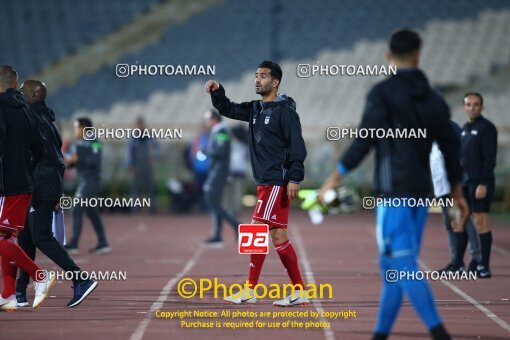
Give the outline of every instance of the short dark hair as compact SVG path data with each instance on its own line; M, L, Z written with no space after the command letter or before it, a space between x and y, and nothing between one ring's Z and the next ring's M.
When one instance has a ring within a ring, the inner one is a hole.
M75 120L78 122L78 126L84 128L93 127L93 125L91 119L87 117L80 117Z
M270 69L270 74L273 79L277 79L281 84L281 81L283 73L281 67L277 63L270 61L266 60L261 62L258 66L260 68L266 68Z
M477 96L480 100L480 104L483 105L484 100L481 94L477 92L468 92L464 95L463 100L467 97L470 96Z
M222 117L220 113L214 108L212 108L208 110L211 112L211 116L210 119L214 119L219 122L223 121L222 120Z
M422 41L419 34L415 31L408 29L403 29L392 33L389 44L389 48L392 54L398 57L406 57L417 51L419 51L421 47Z
M0 68L0 86L5 87L12 85L18 78L18 75L16 70L12 67L8 65L1 65Z

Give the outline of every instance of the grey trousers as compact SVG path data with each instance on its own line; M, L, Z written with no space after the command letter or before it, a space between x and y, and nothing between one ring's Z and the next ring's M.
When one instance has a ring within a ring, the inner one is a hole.
M477 231L475 225L469 217L466 223L466 229L468 237L471 259L477 261L479 264L481 261L481 251L480 244ZM456 244L455 233L449 220L447 214L446 208L442 208L443 221L445 226L448 234L449 247L451 258L451 263L456 263L455 255L456 251Z
M203 191L205 200L210 210L212 216L213 224L213 231L211 236L213 239L220 240L222 239L222 228L223 220L226 220L230 225L237 238L237 229L239 223L233 215L225 209L223 207L221 202L222 200L222 196L225 185L225 181L217 181L211 183L206 181Z

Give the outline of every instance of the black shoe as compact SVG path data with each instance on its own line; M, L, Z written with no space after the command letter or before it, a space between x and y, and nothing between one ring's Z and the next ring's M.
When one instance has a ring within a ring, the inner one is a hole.
M111 252L112 250L110 246L108 245L98 245L97 247L89 249L89 253L98 255L102 254L106 254Z
M65 249L69 252L67 253L74 254L78 254L79 252L78 247L74 245L70 244L66 244L68 245L64 245L64 249Z
M224 247L224 244L222 240L217 238L210 238L204 241L204 245L207 247L214 248L220 248Z
M492 275L490 270L489 268L481 264L477 266L477 273L478 271L477 277L480 278L491 278Z
M16 292L16 296L17 304L18 307L25 307L29 306L29 304L26 296L26 292Z
M464 270L464 265L458 266L455 265L451 263L446 266L445 267L438 270L439 273L450 272L456 272L458 271L463 272Z
M80 304L97 286L97 282L96 282L92 280L87 280L73 287L74 291L74 295L72 299L68 302L67 307L74 307Z
M475 273L477 272L477 268L479 264L479 262L473 259L472 259L469 264L468 267L468 272L475 272Z

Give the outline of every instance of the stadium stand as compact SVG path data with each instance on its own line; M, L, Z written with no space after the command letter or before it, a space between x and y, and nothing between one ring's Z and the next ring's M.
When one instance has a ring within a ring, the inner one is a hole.
M60 58L76 51L82 46L91 43L100 37L120 27L146 11L160 0L146 0L142 1L132 0L91 0L84 2L57 0L40 1L36 0L26 0L22 2L2 0L0 4L3 14L0 23L0 41L11 46L16 44L16 48L3 48L0 54L0 58L4 64L14 65L20 74L28 76L55 62Z
M358 120L366 90L379 79L375 77L312 77L305 80L296 76L296 63L343 64L384 64L385 39L392 30L404 26L418 27L425 37L424 66L436 86L459 86L470 80L487 76L495 65L504 65L510 61L510 45L502 43L510 32L510 4L503 1L440 2L435 0L425 5L418 1L397 1L393 15L378 18L381 4L365 1L327 2L328 7L300 0L285 6L277 16L271 11L278 2L266 1L256 2L228 1L212 7L206 12L192 17L182 25L169 27L158 44L152 44L137 53L125 56L118 62L154 64L203 64L204 60L216 66L217 78L225 83L232 97L239 100L253 97L252 83L254 66L263 58L271 58L278 54L284 69L283 91L295 96L299 93L298 103L304 124L323 124L327 122L354 123ZM209 77L193 77L137 76L117 79L113 66L105 66L96 73L82 77L72 86L63 88L49 99L58 111L66 115L89 113L100 116L100 120L106 122L124 122L143 112L153 122L189 123L189 114L210 105L201 93L203 81ZM271 40L272 24L278 22L279 35ZM261 15L254 18L246 8L256 8ZM217 28L215 35L206 28L212 25ZM481 39L489 29L491 39ZM432 51L442 51L431 56Z

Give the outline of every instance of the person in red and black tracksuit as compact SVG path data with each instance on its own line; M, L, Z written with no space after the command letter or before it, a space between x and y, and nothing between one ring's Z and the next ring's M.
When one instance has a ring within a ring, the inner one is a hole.
M289 276L293 285L299 290L299 298L294 294L273 303L278 306L300 305L309 303L304 290L304 286L299 269L296 253L287 236L287 227L290 201L297 197L300 185L304 178L304 161L307 154L299 118L294 100L286 95L278 95L278 90L282 77L282 71L279 65L270 61L263 61L258 67L255 77L255 89L262 99L238 104L232 102L225 96L225 88L212 79L205 84L205 91L210 94L213 105L224 117L249 122L251 164L257 187L257 203L252 220L253 224L269 224L272 241ZM251 290L257 284L266 254L251 254L248 284L251 288L243 293L241 297L227 297L227 301L238 304L257 302Z
M2 294L0 298L0 309L17 309L15 290L16 275L18 266L28 273L35 283L35 294L33 307L38 307L45 298L55 278L49 278L41 272L41 268L35 264L19 246L16 241L17 232L24 228L27 213L33 190L33 165L43 160L46 152L45 141L40 129L40 123L36 115L25 101L21 93L17 89L17 73L11 66L3 65L0 69L0 254L2 270L3 284Z
M497 147L497 130L494 124L482 116L483 108L483 98L481 94L471 91L464 96L464 110L470 120L463 127L461 137L461 151L460 160L464 172L463 185L464 194L468 202L472 218L480 237L481 255L481 263L477 268L478 278L491 278L491 273L489 264L492 241L492 234L488 224L488 214L494 193L495 185L494 169L496 165ZM464 239L459 250L458 258L462 257L466 249L467 240Z
M35 259L37 248L41 251L52 261L64 270L73 273L73 283L74 295L67 305L70 307L74 307L81 303L97 286L97 282L89 279L83 279L81 270L53 235L52 228L52 223L54 212L60 209L58 203L63 194L64 160L61 148L62 142L59 129L55 123L55 113L46 104L45 100L47 91L44 83L36 80L27 80L21 85L20 89L25 99L39 119L41 130L45 139L45 147L47 152L41 162L37 163L34 173L34 188L27 220L27 227L19 233L19 244L31 259ZM26 291L30 276L22 269L16 283L16 295L18 306L28 306Z

